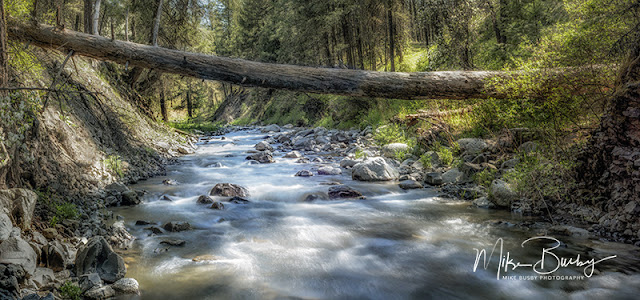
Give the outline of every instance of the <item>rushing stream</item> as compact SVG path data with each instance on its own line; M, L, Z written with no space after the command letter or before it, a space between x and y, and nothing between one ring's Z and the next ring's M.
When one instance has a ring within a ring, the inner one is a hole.
M127 276L139 280L143 299L421 299L476 298L499 299L521 298L538 299L636 299L640 293L640 262L636 247L592 240L573 240L567 237L557 237L564 243L553 252L559 257L603 258L613 255L618 256L598 264L593 275L579 280L497 280L497 251L486 271L482 266L482 259L474 273L475 248L486 248L489 253L499 237L504 239L504 256L508 250L514 262L531 263L541 259L541 246L553 244L533 241L521 248L520 242L539 234L535 226L521 227L516 224L529 221L502 211L473 208L468 202L437 197L437 192L429 188L404 191L395 183L374 183L351 181L349 170L334 176L293 177L297 171L317 167L315 163L303 164L295 163L296 159L282 158L284 152L274 152L274 164L251 164L245 160L246 152L265 136L257 131L238 131L200 144L197 153L180 158L179 163L169 166L167 176L150 179L131 187L149 191L142 206L115 208L114 213L125 217L125 224L137 240L125 255L128 266ZM199 195L207 194L214 185L223 181L248 187L251 203L224 203L225 210L216 210L195 202ZM361 191L367 199L304 202L306 195L327 192L329 182L340 182ZM152 221L160 226L169 221L188 221L194 230L153 235L143 226L135 226L136 220ZM584 276L584 267L569 266L550 275ZM540 276L528 267L521 267L505 275ZM185 246L160 245L161 240L175 238L187 241ZM175 179L179 185L162 185L165 179ZM166 194L174 201L158 200Z

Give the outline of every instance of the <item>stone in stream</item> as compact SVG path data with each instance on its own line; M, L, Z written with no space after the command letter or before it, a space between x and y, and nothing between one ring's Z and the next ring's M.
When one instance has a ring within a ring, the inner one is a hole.
M299 153L301 152L296 151L292 151L290 152L286 154L285 154L284 158L300 158L303 156Z
M162 226L166 231L173 232L177 232L184 231L192 229L192 228L191 224L187 222L182 222L172 221L166 223Z
M506 182L500 179L495 179L492 183L490 187L489 200L499 207L510 207L511 203L518 198L517 193L513 191L510 185Z
M171 197L170 199L170 197L166 195L162 195L159 199L161 201L167 201L171 202L173 201Z
M75 264L75 272L78 276L97 272L101 279L108 283L112 283L124 277L126 270L123 258L113 251L113 250L106 240L101 236L91 237L85 245L81 246L77 253Z
M310 162L310 160L308 158L304 157L301 158L295 161L297 162L294 163L298 163L305 164Z
M175 239L168 239L161 241L160 244L164 244L172 246L183 246L187 243L186 242L185 240Z
M333 186L329 188L328 193L330 199L354 199L352 198L361 199L365 199L365 197L359 192L348 186L344 185L339 185L337 186Z
M155 223L143 220L137 220L135 223L136 226L141 226L154 224Z
M142 202L137 192L132 190L127 190L129 191L126 191L121 194L122 198L120 204L124 206L131 206L140 204Z
M178 182L176 180L170 179L166 179L161 182L165 185L178 185Z
M227 201L238 204L245 204L250 202L250 201L241 197L239 197L235 196L237 197L233 197Z
M423 188L422 184L414 180L408 179L410 180L405 180L400 182L399 185L399 187L406 190L409 189L418 189Z
M214 202L214 201L211 197L204 195L200 195L197 200L196 203L199 204L210 204Z
M275 161L273 158L272 154L268 151L264 151L262 152L250 155L246 157L246 160L254 160L264 164L269 163L275 163Z
M191 260L194 262L201 262L218 260L218 257L217 257L213 255L200 255L195 257Z
M379 157L375 157L366 160L357 164L353 166L352 173L352 177L354 180L365 181L385 181L394 180L398 178L399 174L398 170L386 162L385 158Z
M431 172L425 174L424 182L430 185L442 185L443 183L443 181L441 173L437 172Z
M163 232L159 227L155 226L151 226L144 229L149 230L153 233L151 234L162 234Z
M230 183L217 183L212 189L209 194L212 196L235 197L248 197L249 193L247 189L242 186Z
M132 278L123 278L113 283L112 287L118 295L139 295L140 293L139 288L139 284L136 279Z
M262 141L255 145L255 149L259 151L273 151L274 149L270 144L264 141Z
M351 168L361 161L357 160L349 159L350 158L346 158L340 161L340 167L345 168Z
M313 173L311 171L307 170L302 170L298 171L295 175L295 176L302 177L308 177L313 176Z
M338 175L342 174L342 170L340 168L336 168L331 166L323 166L325 167L320 167L318 170L318 174L321 175Z
M218 202L213 202L211 206L209 208L211 209L222 210L224 209L224 205L222 203Z

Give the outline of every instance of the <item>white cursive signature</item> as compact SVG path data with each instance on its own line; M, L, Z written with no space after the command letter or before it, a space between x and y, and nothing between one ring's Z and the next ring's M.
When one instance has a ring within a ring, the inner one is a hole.
M487 252L485 248L481 250L474 248L476 252L476 259L474 265L473 271L477 271L481 256L483 260L483 266L485 270L489 267L491 259L497 247L499 246L499 261L497 269L497 279L500 280L500 275L503 270L506 274L510 270L512 271L520 267L529 267L535 272L540 275L547 275L555 272L560 268L566 268L571 266L584 267L583 272L586 277L591 277L595 269L595 265L601 262L617 257L616 255L609 256L596 261L594 258L586 260L581 260L580 254L573 258L568 258L560 257L552 251L562 245L560 241L552 237L544 236L534 237L525 240L520 245L524 248L526 243L535 240L549 240L555 242L553 246L549 248L542 248L540 260L533 263L529 263L515 262L508 251L503 256L503 245L504 243L502 238L498 238L491 251L487 261ZM545 271L545 262L548 258L556 262L555 268Z

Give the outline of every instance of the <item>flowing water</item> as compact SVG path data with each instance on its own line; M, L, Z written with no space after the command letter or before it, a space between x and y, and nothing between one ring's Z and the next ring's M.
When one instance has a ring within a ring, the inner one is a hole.
M494 211L472 208L468 202L439 198L433 189L403 191L394 183L371 183L352 181L348 171L336 176L293 177L297 171L319 166L315 164L300 164L291 159L282 158L284 152L274 153L277 163L254 165L245 160L246 152L265 136L255 131L240 131L200 144L197 153L180 158L177 164L169 166L167 176L150 179L131 187L148 191L144 204L135 207L115 208L114 212L125 217L125 225L137 239L125 257L128 267L127 276L139 280L143 299L442 299L456 298L601 299L636 299L640 292L640 262L636 247L592 240L574 240L561 237L562 245L553 252L558 257L603 258L614 254L618 257L597 264L594 275L579 280L509 280L502 275L540 276L528 267L520 267L497 277L499 248L485 271L481 260L475 273L476 249L486 248L489 252L499 238L504 240L503 256L508 250L514 262L530 263L540 260L542 247L550 248L554 241L530 242L523 248L519 243L540 233L536 226L521 227L516 225L527 221L503 211ZM198 196L207 193L218 182L234 183L248 187L250 204L224 203L225 210L216 210L195 203ZM361 191L368 199L303 202L307 195L326 193L329 182L340 182ZM134 226L136 220L152 221L160 225L170 221L187 221L193 225L194 230L153 235L143 226ZM549 275L584 276L584 267L570 266ZM166 238L178 238L186 241L185 247L159 245ZM174 179L180 183L172 186L162 185L164 179ZM547 270L552 266L553 256L547 255ZM160 195L168 195L173 201L159 201ZM212 167L219 162L223 167ZM324 156L326 162L333 158Z

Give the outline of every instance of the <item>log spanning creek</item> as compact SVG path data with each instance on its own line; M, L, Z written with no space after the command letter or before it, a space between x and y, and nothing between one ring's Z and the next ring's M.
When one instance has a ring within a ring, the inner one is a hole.
M128 267L127 276L139 280L142 299L459 299L475 298L496 299L636 299L640 293L640 259L637 247L592 239L550 235L535 220L523 218L505 211L476 208L467 201L440 197L435 188L403 190L394 182L352 181L351 170L342 168L342 175L317 175L317 168L327 165L338 167L341 157L329 152L300 151L310 162L299 163L297 158L283 158L289 150L274 150L275 163L258 164L244 159L266 135L257 130L243 130L200 141L196 153L182 157L177 163L168 167L168 174L141 182L131 187L148 191L141 206L113 208L115 214L123 216L126 227L137 238L124 256ZM224 209L211 209L211 204L197 204L198 196L207 195L217 183L231 183L245 187L249 191L245 201L229 201L228 197L210 197L224 205ZM366 199L328 199L327 191L339 183L361 192ZM190 223L189 230L173 232L165 229L164 224L172 221ZM314 173L311 177L293 176L304 168ZM149 221L148 225L135 225L138 220ZM174 185L163 184L167 179L175 181ZM161 200L165 195L172 201Z

